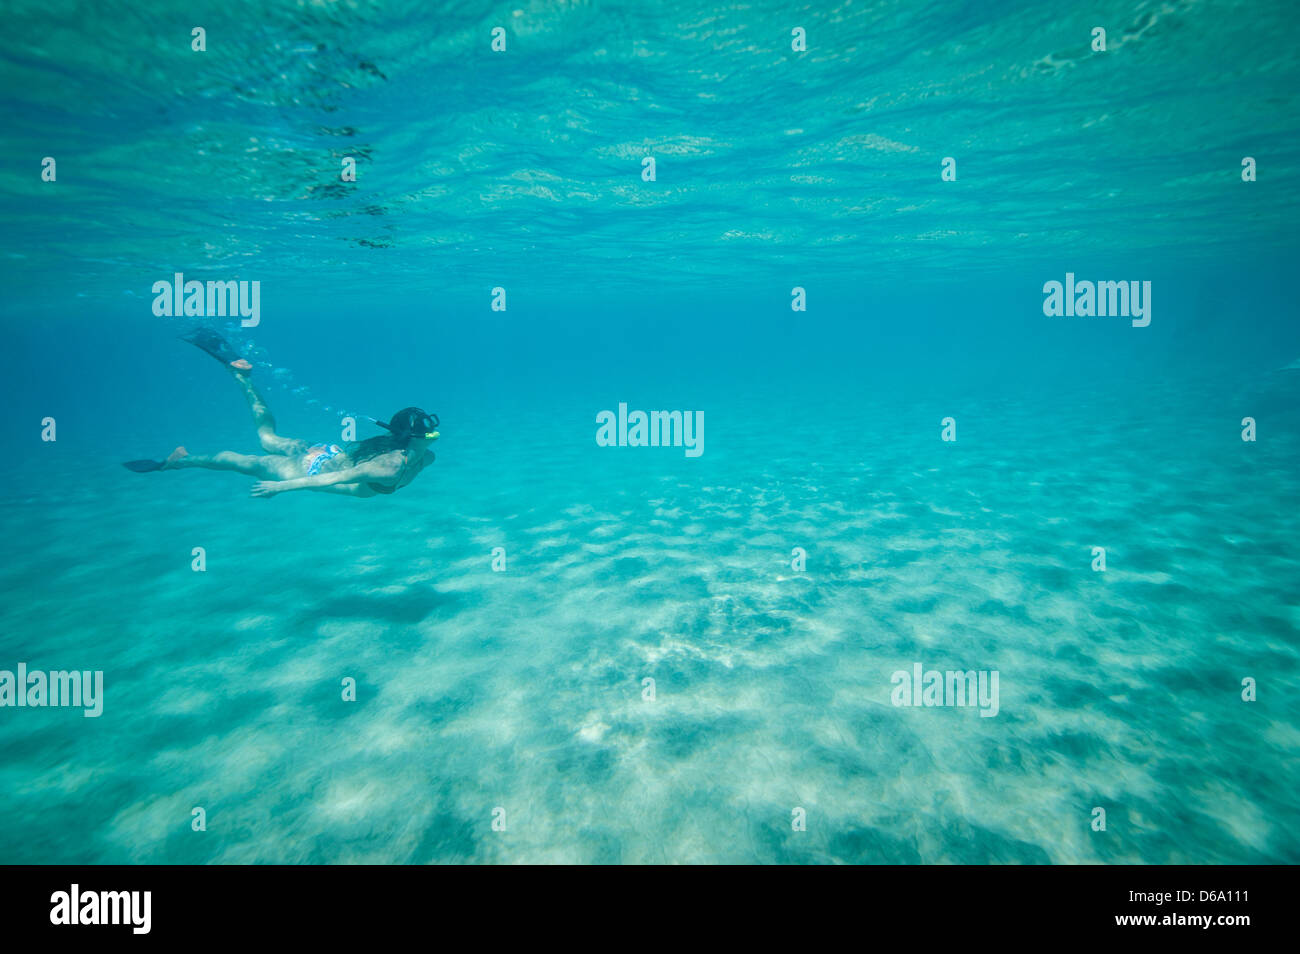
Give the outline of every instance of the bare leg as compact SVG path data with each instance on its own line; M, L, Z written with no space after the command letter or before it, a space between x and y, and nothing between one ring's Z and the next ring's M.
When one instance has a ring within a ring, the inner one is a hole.
M232 374L241 387L251 410L262 448L272 454L291 456L305 454L309 445L304 441L280 436L276 432L276 423L263 397L254 386L249 375L231 366Z
M302 475L302 469L296 460L279 455L258 456L241 454L226 450L212 455L192 455L179 446L166 460L162 469L167 470L194 468L233 471L267 480L283 480Z

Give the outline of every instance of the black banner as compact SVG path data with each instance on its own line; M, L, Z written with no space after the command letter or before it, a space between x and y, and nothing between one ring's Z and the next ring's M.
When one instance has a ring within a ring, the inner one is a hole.
M600 872L512 868L496 871L419 867L147 867L15 867L4 870L11 887L0 902L6 937L48 940L75 933L78 942L228 940L336 941L433 932L470 926L531 932L537 940L557 934L611 938L605 926L617 920L634 935L643 930L664 931L665 919L700 922L711 932L842 930L865 940L902 932L941 941L1065 939L1105 936L1165 944L1201 940L1230 945L1279 931L1287 869L1256 867L861 868L799 872L728 868L722 876L690 869Z

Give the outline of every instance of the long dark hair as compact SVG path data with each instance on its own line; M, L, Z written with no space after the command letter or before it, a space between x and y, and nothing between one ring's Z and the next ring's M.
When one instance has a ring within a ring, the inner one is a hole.
M410 444L410 435L403 439L398 439L389 434L384 434L359 442L355 442L345 445L345 450L354 464L358 464L394 450L403 450Z
M366 461L394 450L405 450L413 439L437 428L439 424L437 416L429 414L416 407L409 407L396 412L388 423L373 421L378 425L386 429L388 433L347 445L345 449L354 464Z

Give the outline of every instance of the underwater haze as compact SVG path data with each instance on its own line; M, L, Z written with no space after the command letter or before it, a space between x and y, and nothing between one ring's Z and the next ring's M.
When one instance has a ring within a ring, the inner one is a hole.
M0 863L1300 863L1300 325L1295 288L1300 140L1300 20L1293 2L756 2L104 2L0 0L0 325L6 336L0 540ZM262 453L244 398L218 363L177 336L202 326L220 331L248 360L284 435L328 445L414 404L440 416L436 462L395 494L362 499L311 492L252 498L248 476L203 470L134 474L120 463L172 451ZM19 668L103 673L102 709L17 704ZM169 288L182 281L258 283L255 315L186 314ZM634 412L675 411L700 427L670 446L637 446ZM979 675L978 699L921 691L930 672Z

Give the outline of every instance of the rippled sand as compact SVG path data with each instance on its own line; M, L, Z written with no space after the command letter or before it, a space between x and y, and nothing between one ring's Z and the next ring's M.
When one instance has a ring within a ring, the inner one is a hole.
M878 407L832 416L776 447L764 421L715 409L706 456L687 461L678 450L598 449L582 416L490 428L446 442L435 470L391 499L357 501L313 495L248 500L243 478L205 473L132 476L103 458L46 478L43 496L5 498L1 666L104 669L107 699L99 720L68 710L0 709L0 858L7 862L1297 862L1297 646L1295 433L1244 445L1230 415L1170 429L1163 409L967 401L956 408ZM891 706L891 673L919 662L933 669L998 669L1001 712ZM938 420L956 414L959 441L940 442ZM190 571L191 547L207 548L207 573ZM1107 572L1091 571L1092 546L1107 547ZM1240 700L1242 678L1259 680L1258 702ZM208 831L190 831L193 807L206 808ZM357 702L341 701L343 678L357 680ZM1107 831L1090 830L1093 808L1106 809ZM490 568L495 546L506 547L507 571ZM807 570L791 569L792 548L806 548ZM806 809L807 831L791 830L793 808ZM505 831L492 830L495 808L505 809Z

